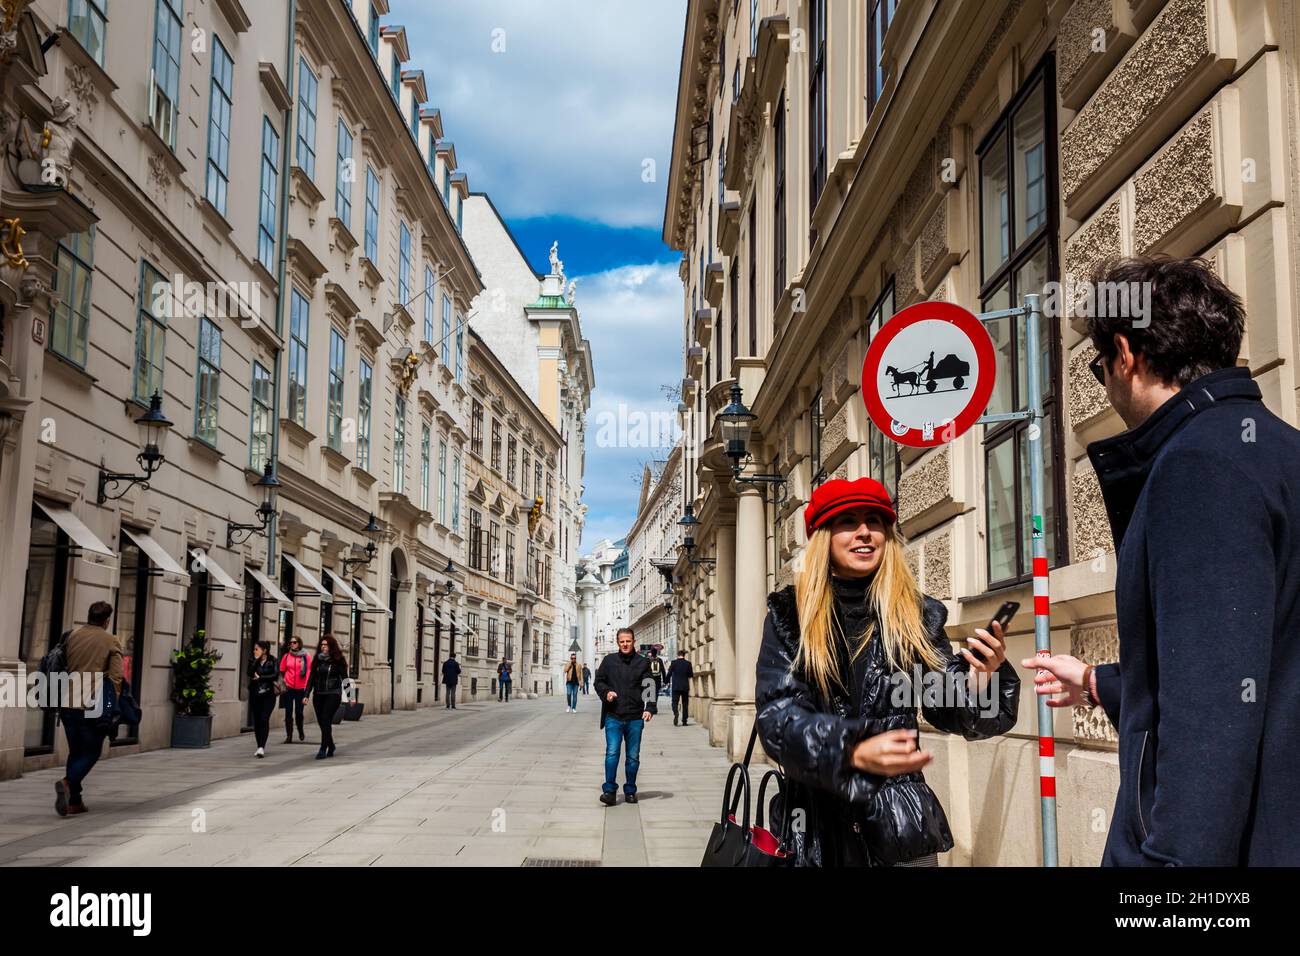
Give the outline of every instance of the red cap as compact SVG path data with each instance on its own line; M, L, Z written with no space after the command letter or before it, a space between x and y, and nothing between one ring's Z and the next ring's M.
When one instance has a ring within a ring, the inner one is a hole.
M827 481L816 488L804 510L806 534L810 537L814 531L840 512L853 508L866 508L880 515L890 524L895 523L896 517L888 490L879 482L867 476L853 481L834 479Z

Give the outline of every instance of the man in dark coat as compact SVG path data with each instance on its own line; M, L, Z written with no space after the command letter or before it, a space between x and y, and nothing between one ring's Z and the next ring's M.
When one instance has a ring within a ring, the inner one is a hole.
M448 659L442 666L442 681L446 690L446 709L457 709L455 698L461 669L459 664L455 659L455 652L449 654Z
M1038 693L1064 695L1051 701L1056 706L1099 703L1118 730L1120 785L1103 861L1104 865L1300 865L1300 835L1292 824L1295 794L1300 790L1300 639L1300 433L1269 411L1248 368L1235 366L1246 322L1240 301L1202 260L1137 259L1110 263L1096 277L1102 281L1150 284L1150 311L1142 320L1102 314L1088 321L1099 355L1093 367L1129 431L1089 445L1117 547L1116 598L1120 662L1092 667L1066 655L1024 663L1042 669Z
M689 682L693 675L693 670L684 650L679 650L677 659L672 662L668 669L668 677L670 684L672 708L674 716L674 725L678 726L679 716L679 701L681 710L680 718L682 726L686 726L688 722L689 702Z
M600 723L606 738L605 778L600 801L607 806L613 806L617 798L616 778L621 746L626 749L624 794L626 803L638 803L636 781L639 766L640 741L644 727L657 712L656 697L659 683L651 674L648 659L636 653L632 628L622 628L617 632L618 652L604 656L597 669L594 684L602 705Z

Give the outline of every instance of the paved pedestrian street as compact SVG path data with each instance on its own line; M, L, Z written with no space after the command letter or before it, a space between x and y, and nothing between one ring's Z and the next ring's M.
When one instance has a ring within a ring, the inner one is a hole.
M439 707L374 716L336 728L337 757L317 762L314 724L308 727L307 743L282 744L282 724L275 722L266 759L255 759L252 734L215 741L209 750L160 750L102 760L86 781L87 814L60 818L54 811L54 786L63 770L45 770L0 783L0 866L271 866L298 865L393 866L520 866L532 861L573 861L610 866L698 866L708 830L718 814L728 760L698 725L674 728L668 708L647 727L643 740L638 804L604 808L597 800L603 776L603 735L599 730L596 697L580 697L579 713L565 713L563 698L462 704L455 712Z

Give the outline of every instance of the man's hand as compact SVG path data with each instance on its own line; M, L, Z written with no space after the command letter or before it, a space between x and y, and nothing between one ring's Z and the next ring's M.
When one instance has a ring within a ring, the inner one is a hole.
M916 749L917 730L898 729L873 736L858 743L852 751L852 763L855 768L866 772L889 777L919 771L932 760L932 753Z
M1036 670L1035 691L1038 696L1064 695L1060 697L1052 696L1047 702L1048 707L1064 707L1084 704L1083 683L1088 668L1085 663L1069 655L1053 655L1044 657L1038 656L1022 660L1022 667Z
M611 702L618 696L617 693L611 690L607 693L606 698L606 702Z
M647 723L650 722L654 715L654 714L648 711L644 711L642 715L642 720Z

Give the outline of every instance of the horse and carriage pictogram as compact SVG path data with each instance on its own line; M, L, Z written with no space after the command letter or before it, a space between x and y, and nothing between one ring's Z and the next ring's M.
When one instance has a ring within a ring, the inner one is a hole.
M954 354L947 355L936 363L934 353L932 352L927 360L901 371L890 364L886 369L886 374L890 376L894 394L900 396L900 387L906 385L911 389L906 395L914 395L922 388L929 393L935 392L941 380L951 380L951 390L962 390L970 373L970 364Z

